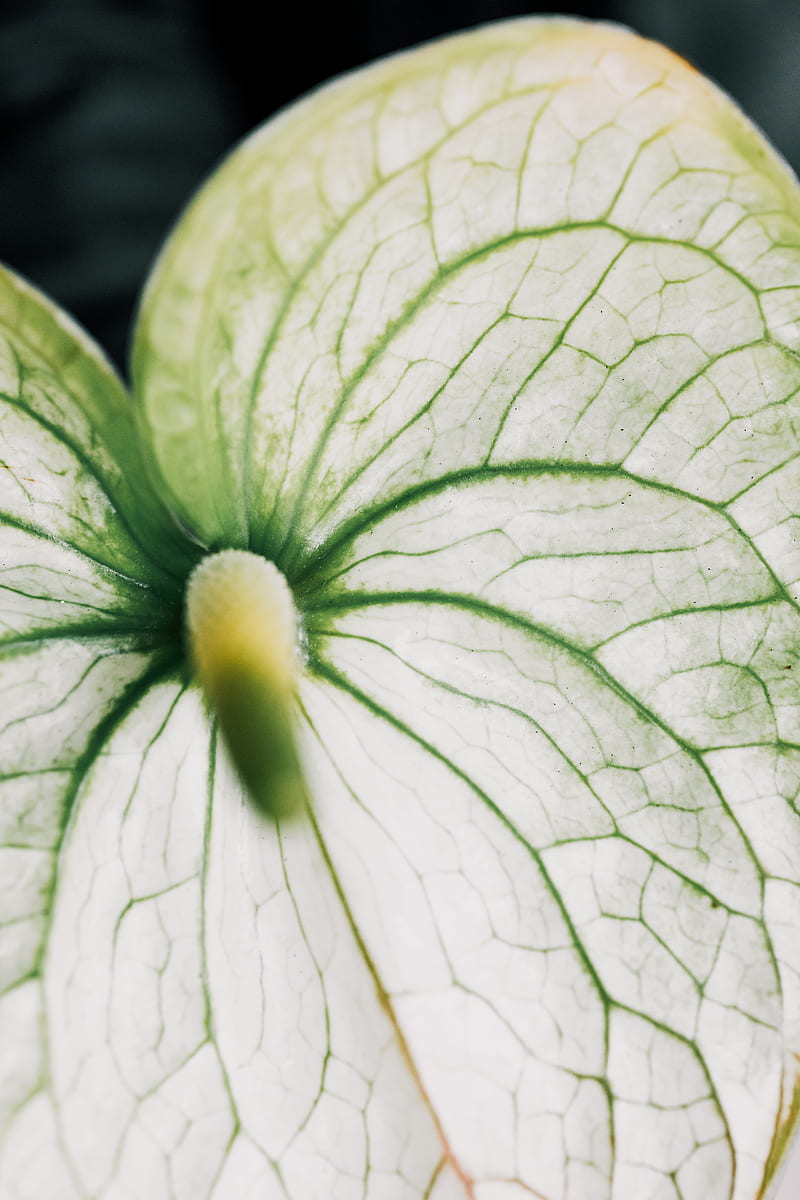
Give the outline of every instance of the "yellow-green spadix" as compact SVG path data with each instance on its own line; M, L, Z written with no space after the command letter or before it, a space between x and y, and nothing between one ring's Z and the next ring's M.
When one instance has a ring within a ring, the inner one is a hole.
M284 576L273 563L250 551L226 550L208 556L196 568L187 587L187 624L194 667L215 713L238 775L261 810L275 818L290 816L305 807L306 793L293 730L294 693L297 675L297 618L292 596Z

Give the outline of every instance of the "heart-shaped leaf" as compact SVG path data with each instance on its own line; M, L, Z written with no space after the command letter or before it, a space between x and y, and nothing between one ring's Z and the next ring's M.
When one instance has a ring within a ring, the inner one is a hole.
M800 652L799 622L800 194L789 172L727 100L675 56L620 30L558 19L491 26L386 62L320 90L254 134L200 193L168 245L143 300L133 358L141 452L117 383L43 304L9 283L3 574L9 632L3 643L7 962L1 1020L16 1032L1 1094L10 1121L0 1179L8 1196L420 1200L757 1200L772 1180L800 1105ZM247 548L275 562L291 585L303 629L297 727L313 808L302 822L269 825L242 794L185 662L176 606L200 548ZM144 459L175 518L172 524L146 483Z

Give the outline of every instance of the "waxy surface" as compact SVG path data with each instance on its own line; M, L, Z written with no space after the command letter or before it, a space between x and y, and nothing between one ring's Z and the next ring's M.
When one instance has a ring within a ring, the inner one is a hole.
M680 60L617 29L525 20L437 44L336 83L278 117L236 152L184 216L145 295L133 357L138 433L122 390L82 338L26 289L6 281L2 301L0 660L2 664L0 1022L11 1035L3 1057L0 1192L12 1200L230 1200L753 1200L762 1194L793 1116L800 1040L800 521L800 195L790 174L728 102ZM297 725L315 808L307 821L276 829L259 818L233 778L196 686L186 681L179 628L182 585L200 550L178 523L209 548L247 547L274 560L292 585L305 632Z

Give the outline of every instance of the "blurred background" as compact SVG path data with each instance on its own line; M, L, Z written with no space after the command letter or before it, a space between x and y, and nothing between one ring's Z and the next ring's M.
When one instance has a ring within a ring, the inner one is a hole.
M151 260L185 202L226 149L281 106L331 76L423 40L494 19L540 11L516 0L361 0L280 6L280 37L271 42L253 28L252 0L0 0L0 258L50 294L84 323L123 370L132 312ZM800 166L800 4L795 0L597 0L564 9L584 16L621 21L668 44L721 84L761 126L796 169Z

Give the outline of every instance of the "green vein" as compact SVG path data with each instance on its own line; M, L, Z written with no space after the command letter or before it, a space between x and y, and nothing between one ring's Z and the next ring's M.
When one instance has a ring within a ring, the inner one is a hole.
M22 400L0 393L0 399L10 406L22 412L31 420L51 435L58 444L67 449L83 471L93 479L108 502L114 519L119 523L132 546L136 548L149 569L168 579L171 585L182 583L182 576L172 568L154 559L149 548L135 531L119 503L112 486L98 466L88 455L84 447L62 428L57 426ZM131 441L135 446L136 440L131 429ZM125 473L120 466L121 475ZM165 518L164 525L168 526Z
M605 1013L605 1035L604 1058L608 1061L609 1011L612 1007L631 1013L680 1042L689 1049L703 1074L725 1130L733 1161L734 1183L736 1172L736 1153L727 1117L708 1067L697 1046L684 1036L657 1019L616 1000L608 994L580 937L570 915L537 850L516 828L492 799L463 771L442 754L438 749L396 716L388 711L320 658L314 657L310 665L315 673L349 696L368 711L387 722L460 779L525 849L536 866L572 940L573 947L595 989ZM343 891L340 896L368 965L373 962L357 928ZM383 988L375 973L376 987Z

